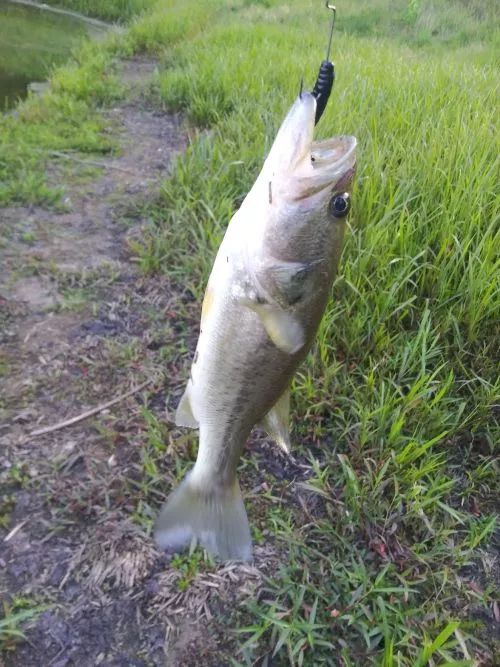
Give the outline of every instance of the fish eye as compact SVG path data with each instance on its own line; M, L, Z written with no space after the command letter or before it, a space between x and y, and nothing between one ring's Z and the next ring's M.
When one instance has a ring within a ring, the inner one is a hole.
M332 215L337 218L341 218L345 217L348 213L350 209L350 197L349 193L343 193L334 196L330 201L329 208Z

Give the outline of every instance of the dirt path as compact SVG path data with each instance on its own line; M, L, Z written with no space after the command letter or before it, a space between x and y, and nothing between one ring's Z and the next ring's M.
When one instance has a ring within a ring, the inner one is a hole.
M5 233L0 252L0 484L0 595L12 613L44 604L51 606L27 627L28 642L8 642L2 657L8 667L124 665L228 665L225 633L213 633L223 609L253 590L274 559L271 547L257 548L257 567L235 566L207 568L193 560L193 566L170 567L171 557L160 555L145 532L166 490L165 478L173 479L175 453L182 453L188 465L194 454L193 438L173 431L165 419L165 404L175 404L184 384L185 359L197 336L198 306L190 295L161 277L140 277L126 240L140 233L142 202L157 196L160 177L165 177L174 157L188 145L179 119L146 107L136 83L146 81L155 63L129 61L124 74L132 89L130 100L107 112L124 147L121 157L102 160L103 169L89 181L89 167L70 160L54 160L49 177L65 186L65 210L59 213L35 207L0 209L0 225ZM79 414L148 380L147 387L111 409L68 428L33 437L30 432Z

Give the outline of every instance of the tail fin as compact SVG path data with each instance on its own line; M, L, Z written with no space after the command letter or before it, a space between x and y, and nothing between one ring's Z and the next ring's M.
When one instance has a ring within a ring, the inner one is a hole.
M212 489L201 488L194 484L188 475L174 492L162 509L155 525L155 539L161 549L171 550L182 549L189 545L194 537L214 556L224 560L236 560L249 561L252 557L252 545L247 515L237 480L230 488Z

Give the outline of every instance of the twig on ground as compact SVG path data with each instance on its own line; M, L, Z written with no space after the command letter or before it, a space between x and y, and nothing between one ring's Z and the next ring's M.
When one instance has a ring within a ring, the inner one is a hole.
M4 542L9 542L22 528L27 522L28 520L26 519L14 527L4 539Z
M145 180L159 180L149 177L144 178L140 172L115 165L109 162L102 162L97 160L87 159L81 159L68 152L64 152L55 150L50 150L49 155L70 160L79 164L87 166L89 165L99 167L105 169L112 169L141 178Z
M30 437L41 435L61 429L74 424L98 413L118 403L141 390L154 381L150 379L144 382L127 392L107 402L89 410L77 416L50 426L30 432Z

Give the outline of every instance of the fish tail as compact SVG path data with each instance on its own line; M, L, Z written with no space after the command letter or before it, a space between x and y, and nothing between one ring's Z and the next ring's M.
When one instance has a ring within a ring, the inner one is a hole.
M174 492L162 508L155 525L155 540L160 548L171 551L184 549L195 539L214 556L222 560L232 560L249 561L252 557L252 545L249 524L239 485L236 479L232 485L225 488L208 488L194 483L191 475L188 475Z

